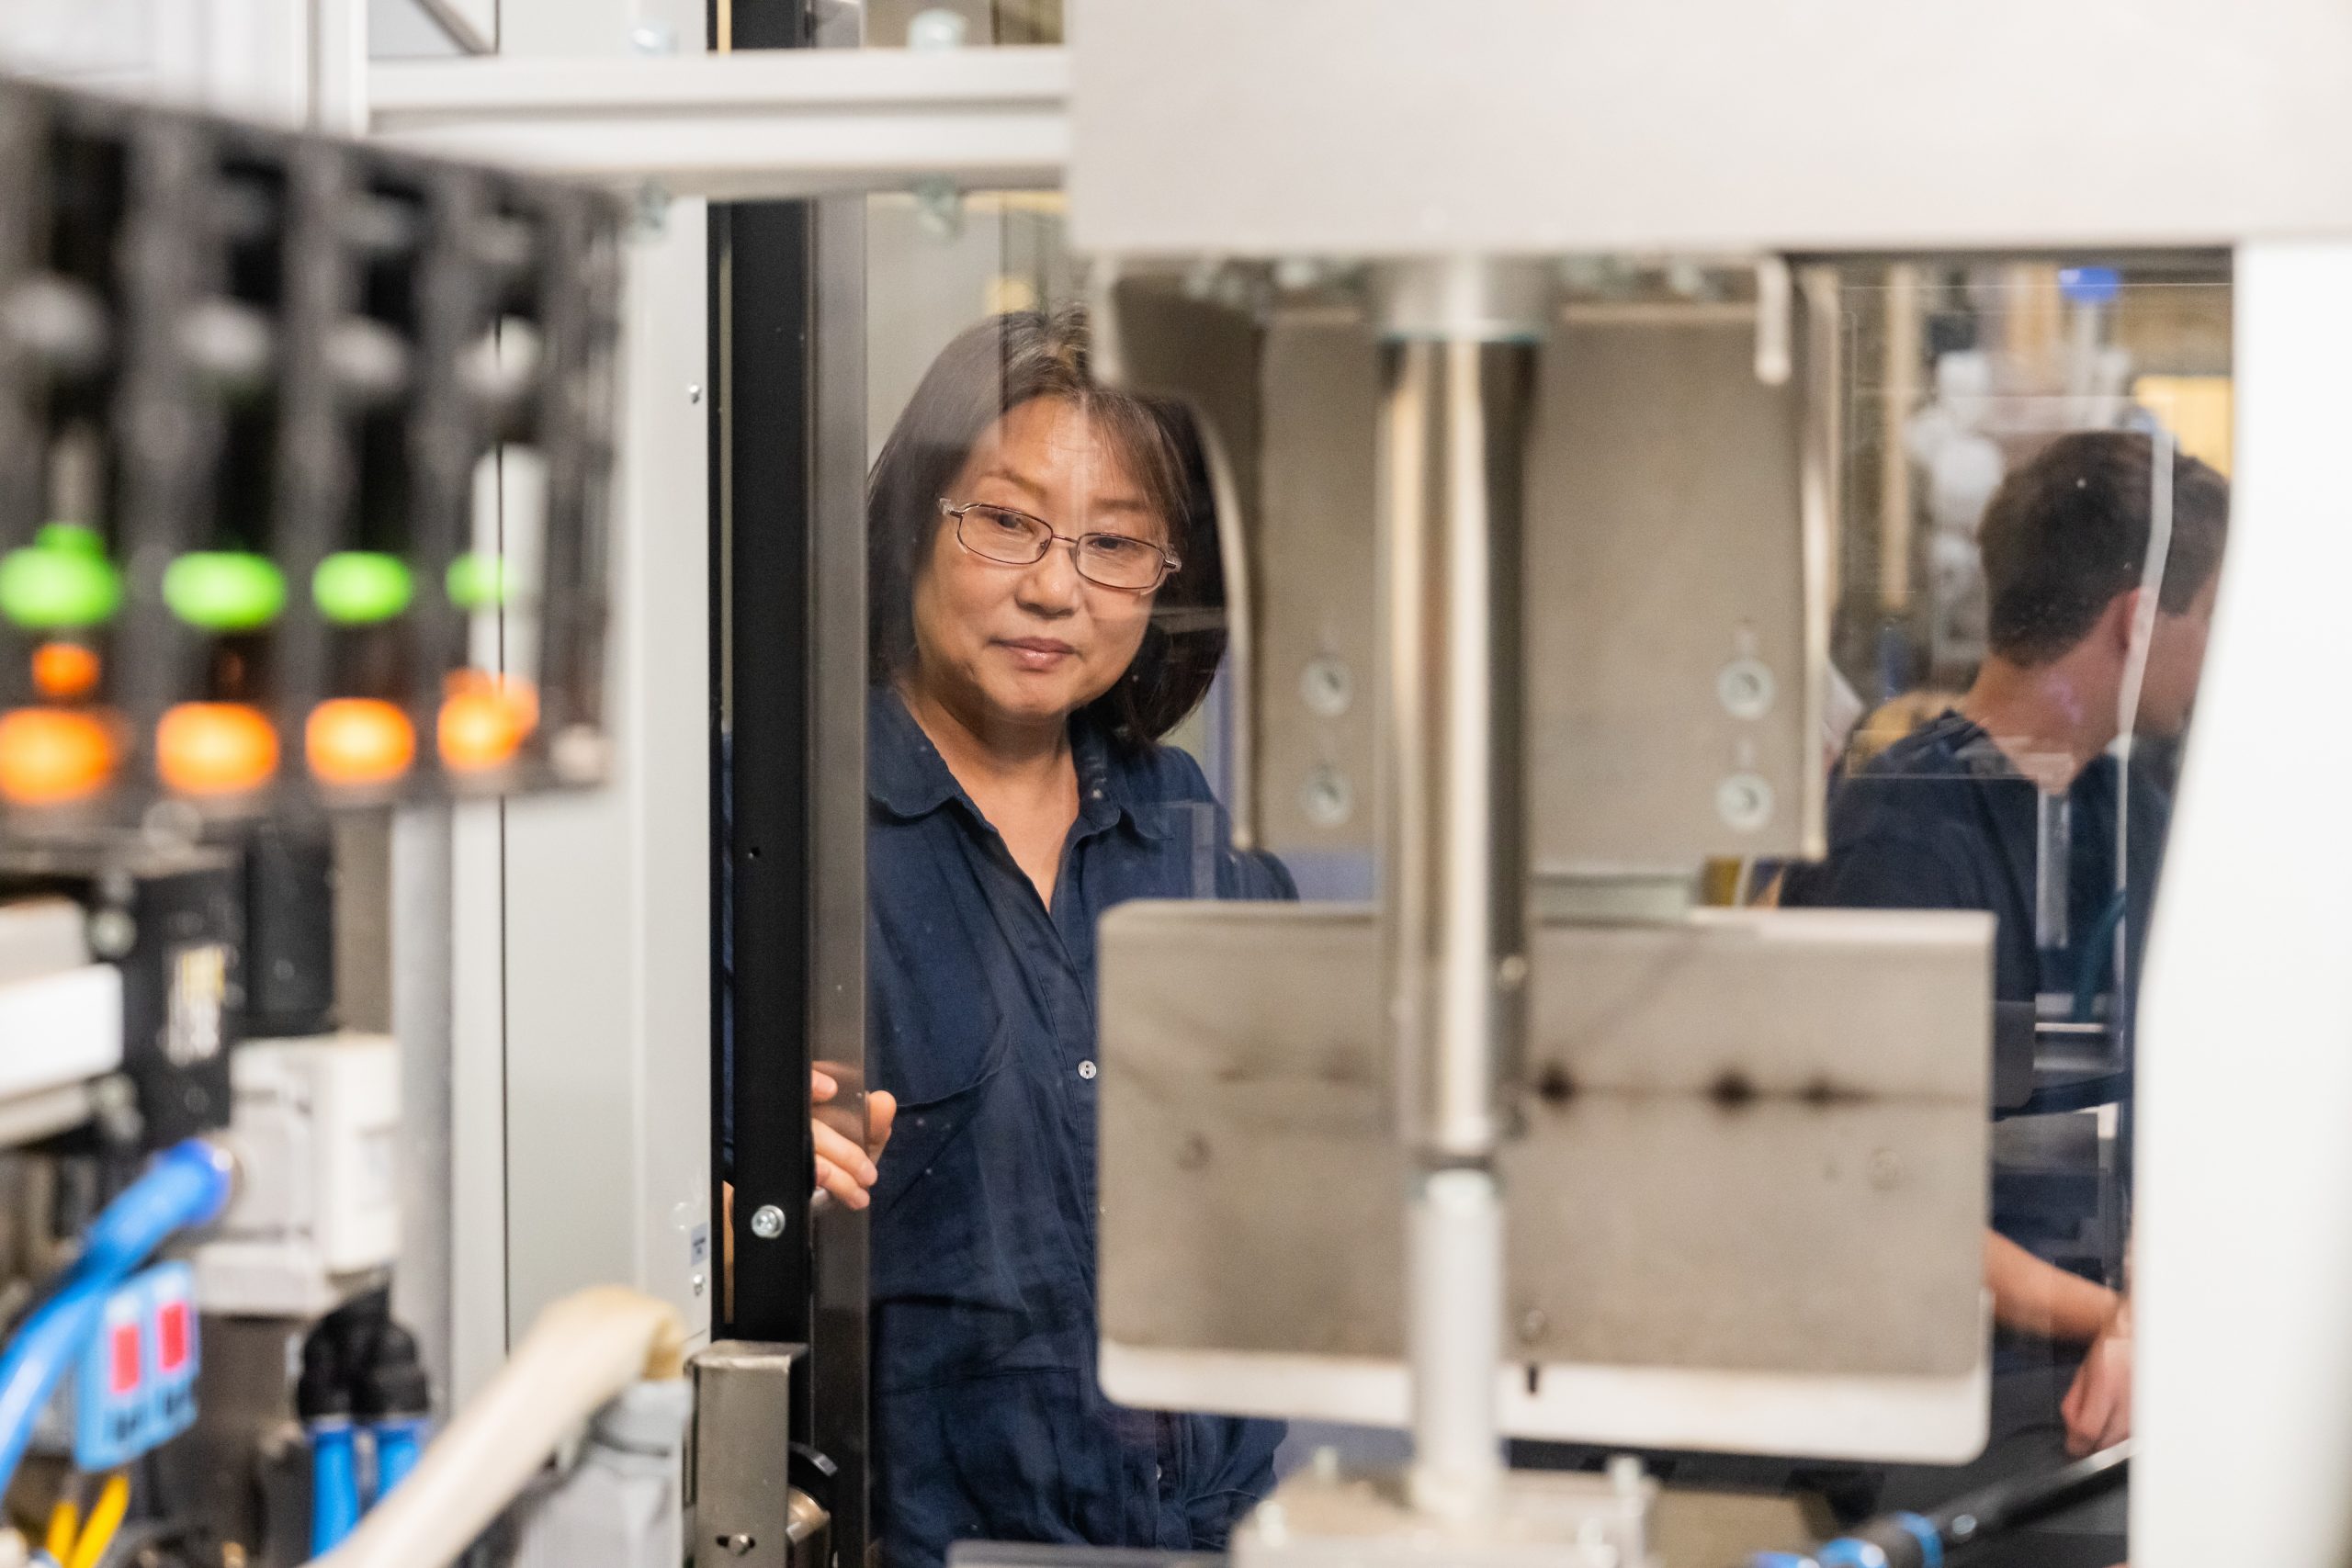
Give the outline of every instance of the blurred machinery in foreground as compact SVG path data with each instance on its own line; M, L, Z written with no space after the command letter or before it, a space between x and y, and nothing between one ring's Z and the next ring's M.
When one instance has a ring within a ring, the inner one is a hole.
M9 840L83 839L111 824L174 825L317 803L363 805L438 788L493 792L601 776L605 474L609 459L618 233L615 207L596 193L19 85L0 106L0 804ZM476 534L478 475L492 463L544 474L539 513Z
M444 1562L494 1521L577 1421L653 1370L665 1378L616 1408L583 1452L677 1452L685 1429L679 1327L665 1310L623 1292L579 1303L450 1436L438 1489L368 1517L409 1475L443 1409L388 1295L401 1239L401 1048L339 1025L334 809L594 783L603 775L606 519L621 231L618 205L600 192L21 83L0 83L0 1141L6 1248L0 1269L0 1483L49 1565L296 1563L353 1540L343 1562ZM623 1465L598 1500L677 1529L675 1475ZM532 1506L554 1529L581 1506L559 1485Z

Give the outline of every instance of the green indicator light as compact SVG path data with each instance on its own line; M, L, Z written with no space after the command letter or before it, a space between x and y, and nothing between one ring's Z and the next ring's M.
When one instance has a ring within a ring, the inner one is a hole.
M322 615L330 621L345 625L361 625L383 622L401 615L413 597L413 580L407 565L397 557L380 553L351 551L331 555L322 561L312 581L313 598Z
M62 522L53 522L41 526L35 541L39 547L89 555L105 558L106 547L103 536L95 529L84 525Z
M478 552L458 557L449 566L447 585L451 603L469 611L492 608L508 602L511 587L505 558L494 553Z
M287 592L282 573L272 562L259 556L229 552L198 552L181 557L166 569L163 582L163 596L173 613L187 624L205 630L222 633L246 631L267 626L283 609Z
M112 617L121 603L121 582L118 571L105 557L76 547L35 546L12 551L0 559L0 614L22 627L41 630L62 630L102 625Z

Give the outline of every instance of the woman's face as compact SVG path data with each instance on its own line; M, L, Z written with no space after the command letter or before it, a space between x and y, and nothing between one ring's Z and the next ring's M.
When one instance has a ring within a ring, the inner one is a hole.
M1040 561L1023 567L985 559L961 546L954 519L941 518L918 571L913 596L918 687L977 727L1025 728L1062 720L1108 691L1128 669L1143 640L1155 594L1098 586L1078 574L1069 547L1057 539ZM946 499L1014 508L1042 519L1065 538L1089 533L1121 533L1168 549L1168 528L1119 448L1082 411L1062 400L1036 399L1009 411L977 444Z

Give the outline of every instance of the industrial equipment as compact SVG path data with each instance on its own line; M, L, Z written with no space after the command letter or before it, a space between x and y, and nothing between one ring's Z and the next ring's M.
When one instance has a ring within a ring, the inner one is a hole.
M2352 1188L2340 956L2342 728L2295 722L2352 558L2334 458L2352 339L2345 20L2309 0L2180 0L2143 17L2093 4L1653 7L1569 2L1069 0L1069 45L983 49L945 6L875 48L882 5L432 0L473 58L366 64L362 4L221 5L266 31L322 135L123 95L138 49L105 51L106 94L13 78L0 85L0 1558L62 1568L477 1562L859 1568L873 1558L865 1228L811 1196L810 1068L864 1095L865 465L929 321L1082 291L1110 378L1185 400L1204 424L1227 577L1229 661L1197 739L1244 845L1285 856L1317 899L1288 908L1134 903L1099 926L1100 1333L1103 1393L1120 1404L1405 1430L1410 1457L1324 1450L1249 1514L1227 1555L1238 1566L1941 1562L2121 1480L2124 1456L1860 1525L1693 1528L1692 1456L1890 1465L1965 1461L1986 1437L1986 1117L2068 1076L2064 1144L2139 1205L2132 1562L2324 1563L2352 1540L2336 1483L2352 1447L2337 1242L2293 1224ZM2236 317L2146 397L2235 389L2239 519L2141 1029L1996 1010L1985 917L1706 908L1709 863L1768 869L1822 850L1836 658L1900 664L1912 572L1931 665L1972 649L1962 532L1996 436L1971 346L1932 343L1922 291L2014 265L2081 312L2052 383L2085 420L2126 417L2116 330L2135 267L2187 266ZM1021 1541L957 1548L975 1568L1093 1560ZM1574 1444L1588 1474L1511 1467L1513 1438ZM970 238L1062 231L1072 250L1030 266ZM2111 1208L2084 1245L2119 1276L2128 1218ZM956 259L927 295L897 234Z

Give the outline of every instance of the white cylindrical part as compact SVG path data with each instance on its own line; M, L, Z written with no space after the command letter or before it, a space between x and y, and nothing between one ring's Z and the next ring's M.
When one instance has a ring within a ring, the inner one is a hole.
M1432 1171L1419 1177L1408 1218L1408 1328L1414 1378L1412 1499L1418 1508L1453 1520L1475 1517L1494 1504L1503 1474L1497 1406L1497 1371L1503 1352L1504 1279L1503 1214L1498 1182L1490 1168L1463 1168Z

